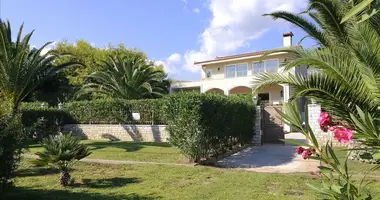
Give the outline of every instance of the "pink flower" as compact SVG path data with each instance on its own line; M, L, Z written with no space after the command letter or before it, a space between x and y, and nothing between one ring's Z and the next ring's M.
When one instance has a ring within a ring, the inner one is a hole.
M328 130L330 131L334 131L337 127L335 126L331 126L331 128L330 126Z
M303 147L299 146L296 148L296 152L299 156L300 155L304 152L305 149Z
M339 127L335 128L333 132L334 132L334 138L340 142L342 144L347 143L352 141L352 138L353 134L351 130L347 128L342 127Z
M308 157L312 155L312 152L310 150L306 150L304 151L303 151L302 155L303 159L307 159Z
M318 119L318 122L320 126L323 131L327 131L328 125L330 124L331 120L330 116L327 112L321 111L320 115Z

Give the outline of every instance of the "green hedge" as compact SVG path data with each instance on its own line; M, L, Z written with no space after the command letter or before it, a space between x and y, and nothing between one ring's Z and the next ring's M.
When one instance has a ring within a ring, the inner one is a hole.
M255 106L252 102L251 95L245 96L236 95L226 96L215 94L179 93L167 97L165 106L168 122L168 130L170 135L169 139L171 143L179 148L183 154L187 156L195 162L214 156L221 155L237 145L243 145L251 143L254 133Z
M61 124L72 124L79 123L86 124L90 123L95 124L115 124L122 123L145 124L152 124L152 120L154 124L166 124L165 116L163 111L164 99L126 100L108 100L80 101L71 102L63 104L63 109L59 111L58 107L53 107L41 108L41 102L33 103L25 103L22 105L23 121L25 125L30 125L37 121L37 119L43 117L50 123L55 123L56 120ZM135 122L132 118L132 112L136 112L140 113L140 120Z
M116 124L120 123L147 124L168 124L167 129L170 135L169 139L170 143L179 148L183 154L187 156L195 162L225 153L234 147L251 143L254 135L255 111L255 106L252 102L251 96L232 95L228 96L216 94L182 93L177 93L160 99L138 100L105 100L83 101L70 102L63 105L62 111L55 107L40 108L42 102L32 103L26 103L22 105L23 119L23 123L27 126L32 126L39 118L43 117L47 126L57 124L89 123L96 124ZM140 113L141 120L135 122L132 118L132 112L136 112Z

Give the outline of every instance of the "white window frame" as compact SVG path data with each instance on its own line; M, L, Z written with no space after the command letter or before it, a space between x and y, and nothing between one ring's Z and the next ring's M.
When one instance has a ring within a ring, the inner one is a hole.
M247 62L243 63L229 64L224 66L224 78L228 79L231 78L237 78L244 77L248 76L249 74L248 75L249 67L249 63ZM246 65L247 73L247 75L245 76L240 76L238 77L237 74L237 66L240 65L244 65L242 64ZM230 67L233 66L235 67L235 70L234 77L227 77L226 74L226 68L229 67Z
M266 61L275 61L273 60L277 61L277 73L280 66L280 59L276 58L278 59L269 59L261 61L256 61L252 62L252 70L251 72L253 76L255 75L254 70L254 64L257 63L263 62L264 64L264 72L267 72L266 63Z

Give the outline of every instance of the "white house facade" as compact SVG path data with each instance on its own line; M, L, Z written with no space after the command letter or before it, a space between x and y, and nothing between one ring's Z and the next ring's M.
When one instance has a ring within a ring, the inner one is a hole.
M172 93L183 91L196 91L202 93L212 92L226 95L237 94L250 94L255 86L252 82L255 76L262 72L283 72L281 65L282 62L291 57L290 53L284 52L274 53L264 56L269 51L261 51L257 52L218 57L212 60L194 62L194 65L201 67L201 76L199 81L193 81L189 82L181 81L173 82L171 88ZM261 100L273 105L280 105L288 101L292 91L288 85L284 84L285 85L276 85L265 88L259 92L258 97ZM292 42L293 32L283 34L283 46L287 47L292 46ZM286 73L307 74L307 68L299 66ZM286 131L289 131L289 126L285 127Z

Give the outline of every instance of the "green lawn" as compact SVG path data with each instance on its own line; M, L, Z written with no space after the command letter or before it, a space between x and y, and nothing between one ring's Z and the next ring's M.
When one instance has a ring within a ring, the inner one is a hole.
M366 173L367 171L376 166L377 165L371 164L362 163L352 160L348 160L348 165L349 169L355 172L355 175L358 175ZM344 148L337 148L336 150L335 148L335 153L342 163L345 161L348 151ZM380 169L378 169L369 173L370 176L380 176Z
M45 168L36 168L31 165L30 160L25 159L22 163L20 171L15 181L17 188L8 194L5 199L19 200L24 199L36 199L40 200L51 199L57 200L66 199L74 199L89 200L97 199L101 200L122 199L230 199L238 200L251 199L280 199L284 200L297 199L311 200L317 199L310 190L305 186L305 182L318 182L317 178L310 175L292 175L262 174L199 166L195 167L179 166L145 165L109 165L78 163L75 171L71 174L76 180L76 184L74 187L64 188L58 184L58 174L53 170Z
M7 194L4 199L20 200L27 199L33 199L44 200L51 199L58 200L69 199L94 200L149 199L187 199L191 200L202 199L227 199L239 200L252 199L271 200L276 199L287 200L298 199L309 200L320 199L304 183L309 183L320 184L320 178L307 174L274 174L256 173L241 171L199 166L193 167L186 166L140 165L113 165L78 163L72 174L76 181L74 186L66 188L61 187L58 182L59 174L54 170L46 168L35 168L27 158L22 163L18 175L15 181L17 188ZM380 182L371 185L372 190L380 192Z
M91 148L92 154L88 158L119 160L141 161L160 162L166 162L173 163L178 161L182 159L181 155L177 149L166 143L138 142L115 141L89 140L83 140L82 143L87 144ZM33 154L41 151L44 149L38 144L32 144L28 146L30 151L26 153Z
M201 166L194 166L144 165L115 165L80 163L76 165L72 175L75 180L75 185L67 188L61 187L58 182L59 172L48 168L38 168L33 166L30 159L23 159L15 183L17 187L8 193L4 198L13 200L34 199L44 200L51 199L57 200L72 199L90 200L95 199L103 200L140 199L148 200L153 199L228 199L238 200L259 199L267 200L278 199L284 200L299 199L308 200L321 199L304 183L320 184L321 180L318 176L307 174L277 174L257 173L242 171ZM110 146L103 146L109 142L100 141L84 141L94 148L98 147L93 153L98 156L109 156L101 158L114 159L113 151L105 151L109 148L135 159L141 159L136 152L150 149L144 159L161 161L168 156L155 151L171 152L179 156L175 149L167 145L156 145L140 143L112 142ZM361 164L354 161L349 162L356 173L372 166L365 164ZM369 186L372 193L380 193L380 180L376 177L371 177L375 182ZM126 147L137 146L134 151L126 151ZM341 151L337 154L343 160L345 152ZM40 149L35 146L31 150L35 152ZM159 159L153 157L154 152ZM174 162L175 158L170 160Z

